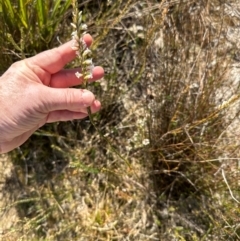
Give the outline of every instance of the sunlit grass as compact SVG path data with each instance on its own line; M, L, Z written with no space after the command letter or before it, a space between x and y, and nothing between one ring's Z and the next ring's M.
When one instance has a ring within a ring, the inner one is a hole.
M47 49L58 44L57 39L58 33L62 35L66 25L63 23L67 18L71 0L62 1L60 0L48 1L38 0L34 1L24 0L16 0L12 1L8 0L1 0L0 22L1 43L2 41L3 53L1 50L1 58L7 56L8 58L7 65L11 64L11 62L30 56ZM3 67L6 68L5 65Z

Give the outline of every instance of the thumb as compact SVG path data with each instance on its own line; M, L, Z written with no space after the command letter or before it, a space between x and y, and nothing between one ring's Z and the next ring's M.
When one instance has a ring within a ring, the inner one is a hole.
M86 113L86 107L87 107L91 106L95 99L95 97L92 92L89 91L84 89L76 89L72 88L60 89L53 88L44 86L45 90L43 97L44 109L43 111L48 113L54 111L61 110L65 110L77 112L81 112Z

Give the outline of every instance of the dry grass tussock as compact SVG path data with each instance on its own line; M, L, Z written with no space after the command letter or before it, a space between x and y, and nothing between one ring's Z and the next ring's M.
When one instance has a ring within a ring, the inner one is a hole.
M26 143L10 155L12 164L3 175L1 187L2 197L1 210L2 220L6 220L4 228L0 228L2 240L44 240L164 240L168 241L181 240L240 240L239 204L240 200L239 149L239 58L238 27L240 23L240 5L237 0L228 1L212 0L164 0L160 1L148 0L129 0L125 1L88 1L79 5L89 26L89 31L95 38L93 49L95 63L104 67L106 71L104 79L90 87L103 103L103 110L94 116L95 129L88 120L60 123L46 126L40 130ZM72 17L67 13L63 24L68 24ZM61 35L62 40L71 32L70 26L68 31Z

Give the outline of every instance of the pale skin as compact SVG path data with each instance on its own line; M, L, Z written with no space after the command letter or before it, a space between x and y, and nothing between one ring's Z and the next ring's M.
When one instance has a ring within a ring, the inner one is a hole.
M90 91L77 88L68 88L81 84L82 80L77 78L74 74L81 69L64 69L65 65L73 60L77 56L71 47L72 43L71 41L56 48L43 52L33 57L14 63L0 78L0 153L6 153L21 145L38 129L46 123L50 123L60 121L65 121L77 119L84 119L87 115L87 107L91 107L91 112L94 113L100 110L101 106L100 102L96 100L94 94ZM103 77L104 73L103 68L98 66L93 69L93 78L89 81L94 81ZM89 47L92 42L92 37L88 34L84 36L84 40Z

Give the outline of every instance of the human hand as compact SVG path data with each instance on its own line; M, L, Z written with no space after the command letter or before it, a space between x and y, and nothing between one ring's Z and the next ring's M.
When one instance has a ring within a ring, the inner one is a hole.
M87 107L90 107L93 114L100 109L101 105L99 101L95 99L94 94L87 90L77 89L68 87L79 85L82 80L77 78L74 74L80 69L62 69L65 65L73 60L77 56L71 47L72 41L71 41L57 48L43 52L33 57L14 63L0 78L0 153L5 153L23 144L35 131L46 123L86 118L87 114ZM95 67L93 70L93 77L90 81L100 79L104 74L102 67ZM84 36L84 40L88 46L92 43L92 37L88 34Z

